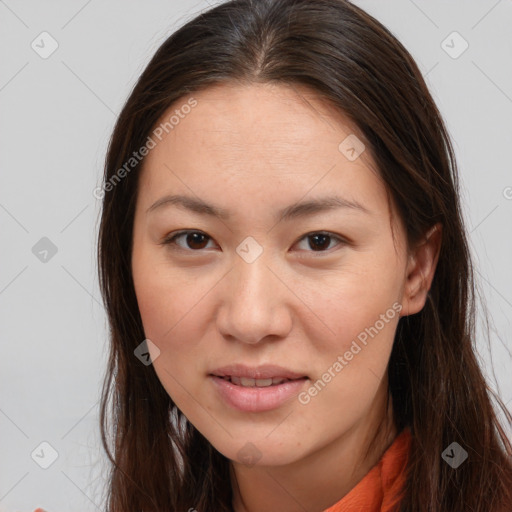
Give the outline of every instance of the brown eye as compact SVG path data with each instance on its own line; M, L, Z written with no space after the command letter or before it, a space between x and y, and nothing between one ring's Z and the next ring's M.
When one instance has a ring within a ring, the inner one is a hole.
M344 240L337 236L330 233L324 232L317 232L315 233L310 233L304 236L299 242L300 244L304 239L308 241L307 247L302 249L307 251L320 252L325 252L329 249L333 247L331 243L335 240L339 242L333 246L344 244Z
M207 243L211 238L204 233L197 231L190 231L182 231L178 233L166 238L163 242L164 245L172 245L176 246L180 249L194 251L198 251L205 248ZM177 243L177 240L184 240L184 246L183 243Z
M309 241L310 241L309 246L314 250L320 250L327 249L330 243L331 237L328 235L323 234L319 234L317 235L313 235L308 237Z

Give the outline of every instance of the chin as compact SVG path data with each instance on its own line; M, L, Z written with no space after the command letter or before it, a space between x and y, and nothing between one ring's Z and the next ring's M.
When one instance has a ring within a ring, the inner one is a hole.
M238 441L234 442L230 439L225 442L217 443L210 442L216 450L235 463L249 467L268 466L281 466L292 464L305 455L302 451L297 450L298 441L292 442L288 439L286 442L277 438L273 440L262 438L251 440L250 436L238 437Z

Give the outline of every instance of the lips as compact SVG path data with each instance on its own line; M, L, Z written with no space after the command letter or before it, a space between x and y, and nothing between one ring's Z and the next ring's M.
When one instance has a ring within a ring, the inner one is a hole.
M266 379L255 379L246 377L230 376L222 376L221 378L225 379L236 385L247 387L265 387L282 384L282 383L297 379L291 379L279 377L275 377Z
M266 387L280 384L284 382L289 381L307 378L307 376L291 370L275 365L263 365L256 367L251 367L241 364L233 364L213 370L210 375L223 378L231 382L236 385L247 387Z
M261 413L283 407L302 391L307 384L309 377L298 372L274 365L267 365L255 367L250 367L238 364L218 368L207 375L208 379L212 384L219 397L227 406L240 412Z

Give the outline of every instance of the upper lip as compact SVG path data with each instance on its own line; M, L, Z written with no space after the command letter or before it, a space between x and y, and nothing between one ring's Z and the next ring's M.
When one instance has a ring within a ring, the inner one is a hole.
M281 378L291 379L290 380L303 378L307 376L276 365L263 365L256 367L252 367L241 364L231 364L233 365L224 366L211 371L211 375L222 377L233 377L258 379Z

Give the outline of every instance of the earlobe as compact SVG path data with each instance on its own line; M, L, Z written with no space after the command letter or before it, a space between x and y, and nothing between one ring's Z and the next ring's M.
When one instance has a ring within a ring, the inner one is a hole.
M401 312L401 316L405 316L417 313L424 307L434 276L441 248L442 234L442 225L438 222L428 230L422 240L418 243L409 257L406 273L406 278L404 287L403 308Z

